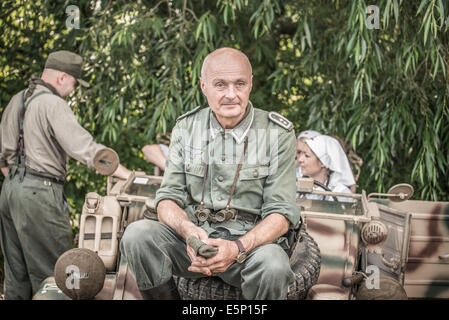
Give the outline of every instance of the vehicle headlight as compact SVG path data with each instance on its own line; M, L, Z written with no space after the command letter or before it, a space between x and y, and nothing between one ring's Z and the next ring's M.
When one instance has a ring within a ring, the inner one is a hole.
M364 243L368 245L377 245L382 243L386 240L388 233L387 226L386 228L385 224L379 221L371 221L369 222L363 226L361 233L361 237Z

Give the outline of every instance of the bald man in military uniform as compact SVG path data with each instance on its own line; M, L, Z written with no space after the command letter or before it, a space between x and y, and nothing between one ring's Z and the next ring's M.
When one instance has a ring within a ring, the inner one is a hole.
M229 48L221 48L208 55L203 63L201 81L201 88L210 108L197 108L178 118L172 134L163 182L156 195L155 203L159 221L141 220L128 225L121 243L121 251L135 277L143 298L160 299L176 297L175 289L170 279L174 275L190 278L196 278L215 275L231 285L241 288L245 299L285 299L295 277L288 261L286 233L300 224L300 211L295 202L295 153L296 140L292 124L279 114L256 109L248 99L252 88L252 72L249 60L242 52ZM218 248L218 252L209 258L198 255L186 242L192 236L211 246Z
M82 60L80 56L68 51L58 51L50 54L47 60L41 78L32 77L28 88L15 95L3 112L0 128L0 165L2 172L6 177L3 183L0 199L0 240L5 262L5 299L30 299L45 278L52 275L55 262L61 254L72 247L70 218L63 192L64 179L67 171L67 155L85 164L90 168L94 167L94 158L107 147L95 142L91 135L79 124L65 99L74 89L77 82L86 87L88 83L80 79ZM126 178L130 171L121 165L113 174L120 178Z

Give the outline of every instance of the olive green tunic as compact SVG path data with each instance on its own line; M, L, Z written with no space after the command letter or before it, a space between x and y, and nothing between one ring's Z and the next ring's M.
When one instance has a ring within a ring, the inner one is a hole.
M248 146L230 207L257 215L262 219L273 213L284 215L290 222L290 228L296 227L300 222L300 211L295 202L296 188L295 162L296 148L296 139L294 131L282 124L271 119L268 112L253 107L251 103L247 107L245 118L232 130L224 130L218 122L210 108L196 109L180 117L172 133L165 173L162 184L156 195L155 203L156 207L163 199L171 199L184 209L191 221L200 226L212 237L232 240L246 233L254 227L254 223L238 220L234 220L220 223L199 223L193 213L201 201L203 186L205 187L204 207L213 210L219 210L226 207L239 161L243 152L245 136L248 136ZM205 276L186 270L191 263L186 251L185 242L171 228L157 221L141 220L129 225L121 242L121 250L136 278L139 289L144 290L158 286L169 280L172 275L196 278ZM290 268L288 256L282 248L287 246L284 236L273 243L253 249L243 264L234 263L226 272L219 275L225 282L241 288L245 299L286 299L288 287L294 279L294 274ZM202 183L207 163L209 163L207 181Z
M171 199L186 211L192 221L197 222L193 214L201 201L205 163L209 156L209 168L205 192L205 208L216 210L224 209L228 200L239 161L243 151L245 135L248 135L248 147L230 207L259 215L261 219L272 213L282 214L291 222L291 226L297 226L300 220L300 209L296 205L296 170L295 166L296 146L296 138L293 130L287 130L269 119L268 112L253 107L250 102L245 118L234 129L228 130L223 129L209 108L204 109L179 119L172 133L170 147L163 182L156 195L155 206L163 199ZM243 235L253 227L253 223L238 221L230 221L225 223L213 224L206 223L201 226L211 235L217 226L227 229L232 235ZM206 148L207 141L210 141L210 147Z

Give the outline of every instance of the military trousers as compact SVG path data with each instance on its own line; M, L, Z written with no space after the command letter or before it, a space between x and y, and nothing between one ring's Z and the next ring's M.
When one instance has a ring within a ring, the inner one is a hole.
M44 279L53 275L56 261L60 255L72 247L72 234L69 215L64 203L63 186L47 181L36 179L26 176L20 181L19 173L14 176L5 178L0 197L0 242L4 256L5 276L5 299L30 299L37 290Z
M170 227L158 221L144 219L133 222L127 228L121 241L120 246L122 257L126 259L130 269L136 280L138 287L141 291L153 288L165 283L174 275L189 278L196 278L205 277L206 275L188 271L191 261L187 253L185 241ZM289 285L294 281L294 274L290 267L288 255L278 244L268 244L259 247L250 252L246 260L241 264L235 262L224 272L218 275L223 281L242 290L243 297L248 300L261 299L286 299Z

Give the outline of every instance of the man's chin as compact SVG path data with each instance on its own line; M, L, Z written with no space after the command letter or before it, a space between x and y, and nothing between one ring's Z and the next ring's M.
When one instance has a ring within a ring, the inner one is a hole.
M242 112L241 108L239 104L234 104L236 105L221 105L220 112L221 116L227 118L231 118L238 117Z

